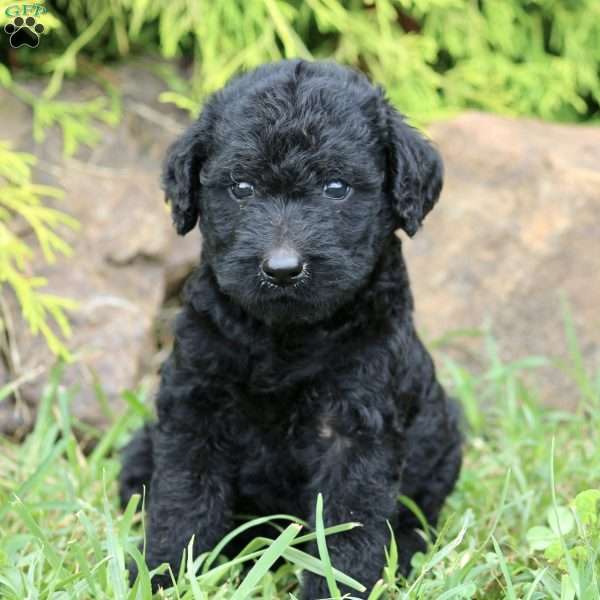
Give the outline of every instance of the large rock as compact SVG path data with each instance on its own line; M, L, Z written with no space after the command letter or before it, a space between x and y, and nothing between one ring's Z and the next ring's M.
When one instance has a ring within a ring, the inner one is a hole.
M417 306L417 322L429 341L452 331L491 326L506 361L534 354L563 359L567 355L561 295L566 299L571 310L588 367L598 368L600 355L600 128L546 124L534 120L504 118L485 114L468 113L432 128L431 135L445 157L446 177L442 198L417 236L405 245ZM554 364L542 370L537 378L545 402L571 408L579 398L576 387ZM455 354L475 365L483 363L481 342L469 343L466 338L457 338L453 343Z
M65 369L64 384L77 386L73 409L77 417L94 424L102 424L105 416L96 397L95 383L100 383L113 408L117 408L122 390L136 386L143 371L143 364L155 350L153 328L167 289L176 285L174 278L189 271L199 255L199 237L196 232L181 240L174 234L159 184L160 164L166 148L182 128L186 118L156 101L164 85L138 65L119 68L111 74L124 95L123 117L118 127L101 126L102 141L91 149L83 149L75 159L63 159L60 131L50 131L43 144L33 145L29 110L0 89L0 118L3 124L2 138L7 138L19 149L33 152L38 158L35 180L57 186L65 190L65 199L56 205L77 219L82 224L78 232L65 231L64 235L73 247L73 255L48 266L38 259L35 273L48 278L50 291L76 300L80 306L72 315L73 336L68 342L77 360ZM33 337L21 325L12 334L17 360L10 361L11 379L43 367L41 375L21 388L19 401L3 405L0 415L0 430L11 433L30 424L41 389L53 359L42 340ZM90 84L79 84L64 93L74 99L86 99L98 93ZM13 322L18 323L17 308L13 301Z

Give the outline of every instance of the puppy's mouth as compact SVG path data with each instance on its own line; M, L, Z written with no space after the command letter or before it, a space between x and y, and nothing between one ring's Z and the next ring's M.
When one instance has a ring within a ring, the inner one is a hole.
M291 307L311 306L313 302L310 296L307 292L307 289L303 283L297 283L292 285L280 286L261 282L256 300L259 306L262 306L266 309L277 306L282 307L288 306Z

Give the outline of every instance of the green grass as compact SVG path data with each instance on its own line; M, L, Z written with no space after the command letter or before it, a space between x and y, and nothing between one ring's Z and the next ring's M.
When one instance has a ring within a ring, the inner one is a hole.
M570 372L579 389L579 408L575 414L544 408L533 390L522 382L523 374L543 362L539 357L506 364L499 360L493 340L488 339L489 370L477 376L448 360L439 367L448 388L463 404L469 427L462 476L444 511L437 539L427 553L414 558L414 571L406 582L396 575L397 549L394 541L386 551L387 564L370 598L427 599L442 600L466 598L521 600L600 598L600 444L600 377L585 370L572 329L567 326L567 345L571 359L559 366ZM127 392L128 409L104 434L75 422L68 409L74 392L60 386L60 374L55 372L45 392L35 429L21 445L0 439L0 597L9 600L40 599L150 599L149 575L138 547L144 536L141 516L135 512L136 498L122 514L117 506L118 449L147 415L149 401L142 392ZM330 564L326 539L357 524L350 524L324 529L320 518L314 533L296 518L278 514L269 520L273 525L273 539L257 538L238 556L227 560L219 554L227 539L212 552L198 557L186 555L180 573L172 573L178 588L160 592L157 598L226 600L293 598L298 595L298 575L303 568L321 572L327 579L332 597L338 597L339 582L361 587ZM124 565L132 559L139 563L140 577L130 589ZM320 557L312 557L299 550L299 543L316 538ZM93 440L95 449L85 455L81 446ZM316 499L318 514L322 509L322 498ZM280 557L284 564L269 570ZM241 522L240 531L255 524ZM77 441L72 430L81 431Z

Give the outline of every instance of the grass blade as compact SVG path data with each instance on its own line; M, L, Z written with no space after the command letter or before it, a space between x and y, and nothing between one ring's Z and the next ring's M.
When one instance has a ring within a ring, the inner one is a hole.
M273 543L262 555L246 576L239 587L231 598L231 600L245 600L251 593L260 580L275 562L284 554L285 550L289 548L291 541L297 536L301 529L300 525L294 523L288 526L276 539Z
M323 567L322 561L315 557L291 546L283 552L283 557L290 562L305 570L307 570L324 577L325 573ZM338 570L333 567L333 574L338 582L357 591L362 592L366 591L366 587L356 580Z
M317 544L319 555L323 564L325 576L330 594L336 600L340 599L340 593L336 583L328 550L324 531L323 510L323 498L320 492L317 497L316 513L315 524Z

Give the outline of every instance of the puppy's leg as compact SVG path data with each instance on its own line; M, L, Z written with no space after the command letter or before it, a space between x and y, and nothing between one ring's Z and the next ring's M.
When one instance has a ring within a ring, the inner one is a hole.
M183 552L194 534L194 556L211 549L225 534L231 526L233 499L232 472L230 462L211 431L190 431L168 422L168 427L161 423L155 429L153 438L154 456L154 473L152 478L148 514L148 527L146 560L150 570L164 562L168 562L176 576ZM153 578L153 588L171 586L171 580L169 574Z
M150 483L153 470L152 447L152 425L147 425L136 432L134 436L121 452L122 468L119 478L119 494L121 507L125 508L133 494L138 493L143 496L145 489L145 499L147 504Z
M462 435L460 431L461 413L454 400L445 397L439 387L440 400L436 414L444 420L435 420L425 411L407 432L408 445L410 449L403 478L402 492L413 500L419 507L431 527L435 527L441 510L445 500L452 490L459 475L462 459ZM415 552L427 550L425 540L414 530L423 528L413 512L401 505L394 529L399 552L400 571L405 575L409 574L411 558Z
M361 440L349 439L334 441L329 451L322 455L321 465L312 487L312 500L314 504L318 491L323 494L325 527L347 522L358 522L363 525L348 532L327 537L327 544L331 560L334 567L351 576L367 587L367 592L363 595L344 586L339 586L341 594L347 593L356 598L366 598L370 590L380 577L385 558L384 549L389 543L389 531L386 521L391 521L396 511L396 498L399 491L399 470L395 445L385 441L385 436ZM303 578L302 595L303 600L314 600L331 597L324 578L308 572ZM314 525L314 511L310 523Z

